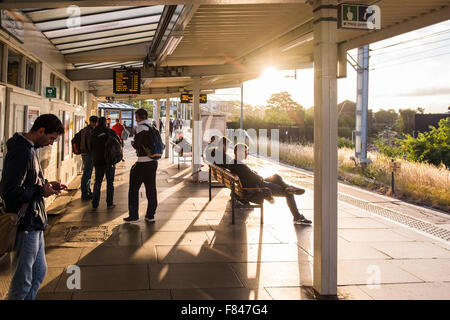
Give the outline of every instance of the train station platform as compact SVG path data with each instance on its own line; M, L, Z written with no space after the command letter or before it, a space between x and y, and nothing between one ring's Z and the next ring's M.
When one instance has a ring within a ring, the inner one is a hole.
M155 223L141 222L127 225L122 219L127 216L129 170L135 161L135 155L131 147L127 144L125 162L117 164L114 201L117 207L109 210L105 207L106 186L104 181L99 209L93 211L89 202L81 202L79 190L73 192L56 208L50 208L50 213L60 213L50 217L50 226L45 235L48 270L46 278L39 291L37 299L129 299L174 300L219 299L226 300L245 299L318 299L312 289L313 267L313 226L295 226L284 199L277 197L274 204L264 203L264 224L260 223L260 209L236 211L236 224L231 225L230 189L213 189L213 200L208 202L208 183L192 183L190 166L182 164L180 169L168 159L160 159L157 175L158 205ZM338 299L450 299L450 246L448 241L416 230L372 211L367 205L365 209L340 197L338 207ZM313 190L309 177L300 171L285 167L281 173L290 181L306 188L306 194L296 197L300 211L313 221ZM79 266L81 271L81 289L69 289L67 285L70 275L67 271L71 265ZM0 295L5 294L9 284L10 275L7 262L3 262L0 271ZM375 195L360 193L352 198L374 204L377 200ZM146 206L145 192L142 188L140 214L143 219ZM446 216L437 214L444 224L450 221Z

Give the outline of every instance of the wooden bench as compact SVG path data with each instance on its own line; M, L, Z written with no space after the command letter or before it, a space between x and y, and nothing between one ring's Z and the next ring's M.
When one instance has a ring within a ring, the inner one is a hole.
M209 201L213 200L212 199L212 188L229 188L231 191L232 220L232 224L236 223L235 222L235 209L244 208L260 208L261 212L261 224L263 224L263 203L259 204L251 204L245 200L248 192L255 192L262 191L268 188L244 188L238 176L230 172L229 170L211 163L207 162L209 166ZM220 184L213 184L213 178ZM248 203L241 204L241 199Z

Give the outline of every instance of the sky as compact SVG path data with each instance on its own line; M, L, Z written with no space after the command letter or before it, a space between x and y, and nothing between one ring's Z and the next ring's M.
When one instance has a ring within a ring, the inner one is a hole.
M369 74L369 108L376 112L381 109L392 109L396 110L408 108L415 109L419 107L425 108L425 113L446 113L450 102L450 20L388 39L370 45ZM283 91L289 92L294 100L307 108L313 105L313 69L307 69L297 70L297 79L294 79L294 70L280 71L270 68L265 71L261 77L244 83L244 102L253 105L265 105L271 94ZM348 63L347 70L347 78L338 79L338 103L344 100L356 101L356 71ZM240 100L240 89L224 89L208 95L211 99L224 100ZM357 60L357 48L348 52Z

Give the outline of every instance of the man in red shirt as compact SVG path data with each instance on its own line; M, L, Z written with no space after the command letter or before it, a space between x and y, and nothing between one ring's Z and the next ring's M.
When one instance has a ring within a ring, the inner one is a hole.
M119 119L116 119L116 123L113 125L111 129L115 131L120 139L122 140L122 135L124 128L124 126L120 123Z

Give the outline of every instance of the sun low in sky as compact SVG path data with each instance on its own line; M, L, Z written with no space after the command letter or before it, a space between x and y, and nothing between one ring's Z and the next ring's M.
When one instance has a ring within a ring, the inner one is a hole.
M424 107L426 113L446 113L450 104L450 20L424 28L382 41L370 45L369 76L369 109L376 111L380 109L398 109ZM289 92L294 100L306 108L314 105L314 69L302 69L296 71L296 79L294 70L284 71L279 71L269 66L259 78L244 83L244 102L254 105L265 105L272 94L284 91ZM338 103L344 100L356 101L356 72L349 63L347 67L347 78L338 80ZM223 89L210 96L220 100L240 100L240 89ZM357 60L357 49L348 52Z

